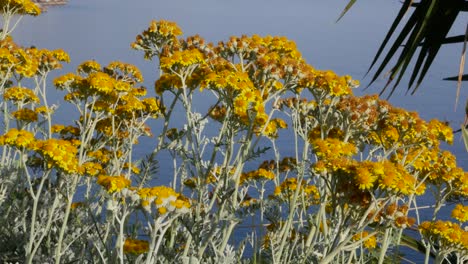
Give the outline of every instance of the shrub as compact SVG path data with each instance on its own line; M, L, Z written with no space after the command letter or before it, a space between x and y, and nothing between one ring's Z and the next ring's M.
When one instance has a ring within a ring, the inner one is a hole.
M307 64L293 42L283 37L240 36L215 45L195 36L179 39L182 30L173 22L155 21L137 37L131 47L143 51L145 58L156 61L161 74L155 83L156 96L147 96L140 71L133 65L115 61L104 67L95 61L84 61L75 72L58 77L53 82L56 88L66 93L64 100L74 106L79 117L69 124L57 124L52 121L57 108L48 104L47 97L49 90L48 74L70 60L65 52L20 47L8 36L12 12L38 15L29 1L3 1L4 28L0 43L0 89L3 126L0 138L2 156L0 166L0 249L3 262L157 263L173 262L192 263L297 263L358 262L400 260L398 249L402 244L423 247L427 263L432 256L438 262L454 257L461 263L466 260L468 245L465 223L468 215L466 206L456 205L452 222L437 220L438 211L448 199L466 198L468 191L467 173L457 167L454 155L440 149L441 141L453 142L452 130L439 120L424 121L416 113L397 108L373 95L357 97L352 94L358 83L347 76L339 76L331 71L318 70ZM152 135L156 145L145 158L134 150L139 138ZM430 193L434 202L431 222L422 222L419 216L420 204ZM158 157L169 156L173 164L158 172ZM153 178L159 174L170 179L170 186L158 186ZM149 120L161 123L159 130L151 132ZM406 229L418 230L419 236L412 238L405 233ZM175 118L174 112L182 111L183 118ZM202 109L210 101L211 107Z

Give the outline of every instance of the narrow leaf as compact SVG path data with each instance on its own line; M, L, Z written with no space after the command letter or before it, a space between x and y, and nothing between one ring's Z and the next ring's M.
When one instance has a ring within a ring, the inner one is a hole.
M355 0L350 0L343 11L342 12L336 21L337 22L345 15L354 4L357 1Z
M463 139L465 146L465 147L468 153L468 131L463 125L461 128Z
M465 35L464 43L460 60L459 72L458 76L457 85L457 92L456 94L455 109L458 103L460 93L461 85L464 69L465 60L466 50L468 35L468 23L467 25ZM465 146L467 142L465 140Z

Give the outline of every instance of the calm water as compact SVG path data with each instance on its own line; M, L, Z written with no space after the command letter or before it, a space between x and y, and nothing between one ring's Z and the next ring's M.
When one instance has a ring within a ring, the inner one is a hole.
M369 82L369 78L363 78L371 60L400 6L400 0L360 0L355 6L338 24L334 22L348 0L292 0L287 2L279 0L201 0L197 1L187 0L170 1L150 0L70 0L69 5L51 8L38 18L25 18L14 34L16 41L25 46L34 45L38 47L51 49L62 48L70 54L72 62L57 74L62 74L74 70L78 64L85 60L94 59L104 65L113 60L120 60L135 64L143 71L146 87L152 87L156 76L156 64L143 60L142 53L130 49L130 44L152 19L165 19L177 22L181 27L185 35L199 34L209 41L225 40L232 35L250 34L271 35L283 35L295 41L299 49L310 64L319 69L332 69L340 74L350 74L365 86ZM468 95L465 82L462 88L458 111L454 111L456 83L441 81L444 77L457 75L461 45L452 45L442 49L420 90L415 96L404 95L404 89L400 89L390 100L392 104L416 111L425 119L436 118L450 122L456 130L463 121L464 115L464 103ZM459 165L468 168L467 156L460 135L456 135L454 146L446 146L458 156ZM379 81L366 90L358 89L357 94L378 93L383 83ZM58 93L51 99L57 103L62 100L62 96ZM144 144L139 146L141 153L148 153L152 149L145 149ZM455 31L462 32L464 23L458 23ZM70 118L65 114L58 117L59 121Z
M74 70L78 64L85 60L94 59L104 65L113 60L120 60L137 65L143 71L146 87L152 87L156 76L156 64L143 60L141 52L131 50L129 46L137 34L147 27L151 19L165 19L175 21L180 25L186 36L198 33L209 41L225 40L232 35L251 34L270 35L282 35L294 40L308 63L319 69L331 69L340 74L350 74L365 86L370 78L363 78L371 60L400 6L399 0L360 0L355 6L338 24L334 22L348 0L295 0L286 2L279 0L239 0L234 2L225 0L210 0L194 1L186 0L170 1L148 0L71 0L67 6L53 7L47 12L36 18L26 17L15 32L14 37L20 44L52 49L62 48L69 52L72 60L59 74ZM454 110L456 82L441 81L444 77L457 75L461 45L451 45L442 49L426 79L416 96L405 96L404 89L400 89L390 100L392 104L416 111L425 119L436 118L448 121L457 129L463 121L464 103L468 95L468 91L462 85L461 100L456 113ZM466 152L459 137L449 149L457 154L461 165L467 164ZM355 93L378 93L384 81L379 81L366 90L360 89ZM463 29L463 22L455 28L458 33ZM57 103L61 100L61 96L56 96Z

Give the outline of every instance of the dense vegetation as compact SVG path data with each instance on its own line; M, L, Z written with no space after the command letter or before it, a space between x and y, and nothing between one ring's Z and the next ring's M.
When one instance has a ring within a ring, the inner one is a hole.
M0 258L2 262L53 263L240 263L352 263L401 261L400 246L409 246L423 254L427 262L448 260L462 264L468 256L468 207L461 204L454 206L452 221L438 220L438 212L446 202L468 196L468 174L458 167L454 155L441 149L441 142L453 142L452 129L439 120L424 121L416 113L397 108L373 95L358 97L352 94L358 83L348 76L339 76L332 71L316 69L306 63L293 42L283 37L240 36L217 44L207 43L199 36L181 37L182 31L174 22L153 20L147 29L137 36L132 48L143 51L146 58L155 62L160 73L155 82L157 97L147 96L141 73L136 66L116 61L104 66L92 60L81 63L74 73L67 73L50 82L47 75L70 59L65 51L21 47L10 36L20 14L39 15L40 10L28 0L0 0L3 11L3 30L0 36L0 105L3 124L0 130ZM79 118L67 124L55 124L56 107L49 104L47 98L53 86L65 92L64 103L72 104ZM133 150L141 137L152 137L155 147L143 158ZM197 112L201 103L193 99L201 94L212 105L206 112ZM172 160L171 168L158 169L158 157ZM171 180L169 185L156 185L156 176ZM151 131L150 119L160 123L159 129ZM433 217L427 221L420 218L420 210ZM420 206L429 199L436 202L431 206ZM183 112L183 118L174 118L174 112ZM291 144L277 144L281 140Z

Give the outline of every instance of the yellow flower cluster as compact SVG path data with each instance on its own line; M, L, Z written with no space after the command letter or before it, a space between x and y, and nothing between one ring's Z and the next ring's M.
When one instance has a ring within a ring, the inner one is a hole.
M112 61L114 62L111 62L106 66L105 70L115 77L115 75L128 80L132 80L136 83L140 83L143 82L143 77L139 69L135 66L131 64L125 63L118 61ZM93 69L97 71L96 66L99 68L99 64L98 64L94 61Z
M266 123L262 131L261 127L257 127L255 132L256 132L258 136L261 132L261 134L271 138L277 138L278 136L278 129L285 129L288 127L286 122L284 120L277 118L275 118Z
M236 91L241 91L248 90L251 94L255 90L254 85L251 80L248 74L244 72L237 70L233 70L223 69L219 71L215 71L208 73L203 82L201 88L209 87L213 89L220 89L227 92L232 94ZM253 95L247 94L247 97L255 96ZM230 96L227 93L226 96Z
M430 121L429 123L420 118L418 114L414 112L409 112L401 108L391 107L385 117L381 118L377 128L369 136L371 143L376 145L380 145L388 149L395 145L402 146L415 146L438 147L440 143L438 142L442 140L448 143L453 143L453 138L452 129L442 122L435 120Z
M468 206L465 206L461 204L457 204L453 210L451 214L452 217L457 220L463 223L464 222L468 222Z
M124 243L123 247L124 253L129 254L139 255L144 253L148 251L149 249L149 244L147 241L143 240L133 239L127 238Z
M376 248L377 244L377 240L375 236L376 235L370 235L367 231L363 231L354 235L353 234L352 240L355 241L362 241L365 248L370 249Z
M365 161L363 162L359 162L353 165L353 169L354 179L360 190L369 190L373 187L379 176L381 176L384 174L383 163L376 163L369 161Z
M68 54L61 50L55 50L51 51L46 49L28 48L22 48L14 43L11 37L7 37L0 41L0 61L1 63L0 70L9 77L15 72L20 77L31 77L37 74L44 74L52 70L62 68L61 62L69 62Z
M179 36L183 33L176 23L164 20L156 21L154 20L150 22L149 27L139 35L137 36L135 41L131 45L132 49L143 50L145 53L145 59L149 59L156 55L158 55L162 46L171 42L177 42L177 36Z
M61 170L68 174L81 173L77 157L77 149L74 143L70 141L61 139L48 139L46 140L39 140L35 142L33 148L37 153L41 154L47 163L48 169L53 167Z
M465 173L462 168L457 167L456 158L453 154L447 151L442 151L437 147L425 147L413 146L406 150L399 150L391 158L393 162L404 164L411 171L419 174L420 178L427 177L427 181L433 184L439 185L442 184L447 183L455 187L454 182L459 182L464 177ZM454 190L458 190L456 187Z
M313 150L317 156L319 160L314 166L314 169L318 172L323 172L328 170L335 171L339 169L345 168L353 161L349 158L353 155L356 154L357 150L353 143L345 142L335 138L331 138L321 139L320 138L312 141Z
M169 72L171 71L171 69L176 71L181 70L186 67L197 64L204 64L204 57L202 53L197 49L191 49L193 50L188 50L176 51L169 56L160 58L160 68Z
M39 69L39 62L38 58L33 55L36 55L36 52L30 53L29 50L24 50L20 48L16 49L18 50L12 50L13 54L17 57L18 62L15 66L16 73L22 76L27 77L31 77L35 75L38 71ZM35 50L37 49L33 49L31 50Z
M464 197L468 197L468 172L464 172L460 177L455 179L452 183L452 184L454 188L454 194L460 196Z
M295 169L297 165L297 162L295 158L291 157L286 157L279 161L279 173L288 172ZM278 167L277 166L276 162L273 160L269 160L262 162L258 168L262 168L266 170L274 170Z
M142 200L142 206L146 208L150 209L150 203L154 203L160 214L164 214L173 211L181 213L188 213L191 206L190 202L187 198L173 190L172 188L164 186L154 186L156 187L141 188L136 191Z
M15 128L14 128L12 129L11 129L6 133L4 135L0 136L0 145L8 145L13 146L19 148L24 148L28 149L31 148L35 141L35 137L34 136L31 132L24 130L19 130Z
M5 89L3 96L5 100L9 100L14 102L17 103L39 103L40 101L39 97L35 94L32 90L25 87L10 87L12 88Z
M166 37L178 36L182 35L182 31L181 30L177 24L173 22L164 20L157 21L153 20L150 24L148 31L152 33L157 33L161 36Z
M77 68L77 73L80 74L89 74L97 72L101 70L101 65L97 62L93 60L88 60L90 61L85 61L80 64Z
M252 171L246 173L242 173L240 177L240 182L241 184L248 181L268 180L273 180L275 177L275 175L273 171L267 170L262 168L258 168L260 169Z
M115 91L114 90L116 80L115 80L110 76L107 74L103 72L96 72L90 74L87 80L88 80L89 84L89 88L96 92L108 95Z
M453 142L453 131L450 126L449 126L445 123L435 119L431 120L430 120L428 124L427 123L429 135L427 136L434 141L439 140L449 143L447 144L452 144Z
M102 166L100 163L92 162L84 162L82 166L83 173L86 175L92 176L96 176L100 174L104 173L104 171Z
M76 137L78 137L80 134L80 129L77 127L69 125L69 126L62 125L58 124L54 124L53 126L52 124L51 131L53 133L58 133L65 136L66 135L70 135Z
M439 244L441 250L448 250L450 251L459 250L467 252L468 248L468 232L462 228L457 224L449 221L443 221L439 220L435 222L423 222L419 227L420 231L425 237L434 242Z
M174 89L178 89L182 87L182 83L180 77L174 74L170 74L164 73L166 74L161 75L159 79L155 81L155 90L157 94L161 95L164 91Z
M34 111L28 108L22 108L22 109L12 112L12 115L15 119L26 122L34 122L38 120L38 114Z
M405 195L414 194L420 195L424 193L425 189L425 185L418 182L416 180L401 164L396 164L386 160L382 162L382 167L384 172L379 178L377 182L379 187L384 190L392 193L403 194Z
M306 77L302 78L299 82L299 86L307 88L313 93L324 92L328 95L334 97L338 97L352 94L351 88L359 84L352 80L350 76L339 76L331 70L321 71L316 70L314 71L310 70L306 75Z
M288 200L293 196L297 189L298 185L297 178L288 178L275 188L273 198L278 198ZM302 180L300 187L300 196L304 195L304 199L305 198L308 205L315 204L319 203L320 195L316 186L312 184L307 184L306 180Z
M96 112L104 112L118 118L118 122L126 122L147 116L151 116L157 118L165 109L161 102L158 98L139 98L146 95L146 88L142 87L134 87L135 84L143 80L141 72L133 65L116 61L109 63L109 65L101 69L99 64L94 61L86 61L79 66L77 70L77 74L83 74L85 77L75 74L67 74L55 79L54 84L60 89L66 89L70 92L65 96L65 100L74 102L85 101L91 98L95 102L89 106ZM128 130L128 126L115 125L113 130L108 127L111 123L103 120L99 125L102 132L109 136L114 135L111 133L124 133Z
M356 154L357 150L353 143L345 142L335 138L327 138L325 139L317 139L311 142L315 153L319 158L327 160L332 160L336 157L343 156L351 156Z
M13 12L17 14L25 14L29 15L36 16L40 15L41 11L39 7L33 2L29 0L0 0L0 10L3 10L3 12L6 12L6 10Z
M124 176L115 176L103 175L99 175L97 179L97 184L101 185L102 186L106 189L108 193L111 193L120 192L122 189L130 187L131 181Z
M55 69L59 69L62 68L61 62L65 62L69 63L70 61L69 55L64 51L60 49L51 51L43 49L42 50L38 50L33 48L34 49L27 50L30 54L35 56L39 62L39 70L43 72L47 72Z

